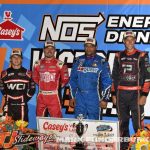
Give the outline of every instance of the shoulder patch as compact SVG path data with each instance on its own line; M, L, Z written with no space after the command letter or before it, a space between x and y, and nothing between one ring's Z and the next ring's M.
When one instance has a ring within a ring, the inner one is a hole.
M35 61L35 65L40 64L40 60L36 60L38 61Z
M141 52L140 55L140 57L144 57L146 53L145 52Z
M61 61L59 60L58 59L57 65L60 67L62 67L64 64L65 63Z
M38 61L35 61L34 66L35 67L39 65L40 65L40 60L36 60Z
M7 74L7 70L3 70L1 73L1 78L4 78Z

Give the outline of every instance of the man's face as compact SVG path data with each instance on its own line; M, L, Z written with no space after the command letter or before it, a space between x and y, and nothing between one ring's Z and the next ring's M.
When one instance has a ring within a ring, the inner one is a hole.
M136 39L133 37L130 36L126 38L125 37L124 41L123 41L127 50L132 50L134 47Z
M96 46L92 44L85 44L85 53L87 56L91 56L96 54Z
M22 62L22 60L21 56L17 55L13 55L12 57L11 55L11 62L12 66L21 66Z
M55 48L51 46L44 48L44 52L45 58L50 58L54 57L55 53Z

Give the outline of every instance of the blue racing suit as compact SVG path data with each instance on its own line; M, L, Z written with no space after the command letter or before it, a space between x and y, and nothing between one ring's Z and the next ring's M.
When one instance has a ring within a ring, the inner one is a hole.
M107 61L103 58L100 56L96 55L92 57L88 57L85 55L81 55L83 56L78 57L76 61L73 65L71 72L69 84L71 93L71 97L75 99L75 116L76 118L79 114L83 114L85 119L86 118L93 119L98 120L99 118L99 103L100 99L107 101L108 101L110 93L111 85L112 81L111 79L109 65Z

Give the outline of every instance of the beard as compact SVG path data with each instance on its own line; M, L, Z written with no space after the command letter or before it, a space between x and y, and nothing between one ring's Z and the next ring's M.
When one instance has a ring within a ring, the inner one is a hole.
M45 58L50 58L54 56L50 53L46 54L45 53Z
M54 57L54 53L48 52L49 53L45 53L45 58L53 58Z

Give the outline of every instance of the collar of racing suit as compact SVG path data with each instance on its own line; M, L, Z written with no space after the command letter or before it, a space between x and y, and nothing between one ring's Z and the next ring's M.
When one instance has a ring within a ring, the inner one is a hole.
M21 66L20 68L16 69L11 66L10 69L14 71L19 72L21 70L22 70L23 67Z
M46 62L44 63L49 63L54 61L55 59L55 57L54 57L50 59L43 58L45 59L42 59Z
M131 55L135 54L138 50L134 48L135 49L131 52L130 52L126 50L125 51L126 55L130 56Z
M96 54L95 54L91 56L87 56L85 55L86 60L87 59L92 59L96 57Z

